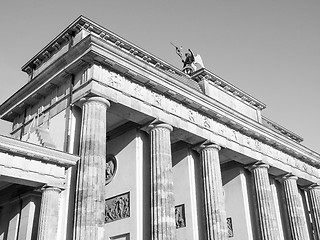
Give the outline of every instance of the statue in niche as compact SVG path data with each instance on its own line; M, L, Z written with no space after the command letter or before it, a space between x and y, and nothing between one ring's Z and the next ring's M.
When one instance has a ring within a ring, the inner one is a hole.
M105 221L106 223L125 218L130 217L130 212L129 197L129 193L126 193L121 195L105 200Z
M195 55L191 49L188 49L189 52L185 53L185 57L183 57L183 55L181 51L182 49L182 45L180 48L175 45L172 42L171 44L175 47L177 55L181 58L183 64L183 68L182 71L187 74L190 75L195 71L199 69L204 68L204 65L201 57L199 54Z
M116 159L113 155L107 155L106 164L106 184L110 183L115 174L117 168L117 164Z

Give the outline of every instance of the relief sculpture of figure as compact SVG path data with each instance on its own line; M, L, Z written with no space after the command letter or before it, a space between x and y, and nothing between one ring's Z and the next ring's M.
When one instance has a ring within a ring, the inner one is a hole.
M175 216L176 228L180 228L185 226L185 223L181 212L178 207L177 209L176 207L175 212Z
M114 165L112 161L110 161L106 163L106 179L107 181L112 178L114 171Z
M129 199L128 195L124 194L125 195L115 197L111 199L106 200L105 213L105 222L109 222L121 219L128 217L130 217L130 212Z
M116 160L114 156L110 155L107 156L106 167L106 183L107 185L111 181L115 174L117 165L116 162Z

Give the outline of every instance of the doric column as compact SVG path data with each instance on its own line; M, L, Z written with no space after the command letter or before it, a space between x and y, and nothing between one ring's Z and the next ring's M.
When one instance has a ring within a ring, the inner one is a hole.
M105 203L104 194L105 178L106 156L106 125L107 121L106 116L106 111L110 104L107 100L101 97L91 97L82 100L82 119L80 143L80 159L78 167L76 197L75 230L75 240L98 240L103 239L103 234Z
M257 209L259 232L260 238L258 239L265 240L275 240L279 239L279 234L278 230L273 198L269 178L268 171L269 165L261 163L257 163L247 168L252 172L253 179L254 191L257 205Z
M284 196L286 212L287 212L290 229L290 233L291 235L290 239L295 240L307 240L307 230L304 215L303 205L302 202L297 185L297 179L299 178L291 174L287 174L280 179L279 179L282 184Z
M175 220L174 205L173 180L172 163L171 150L170 133L173 129L170 125L157 122L149 126L151 128L150 132L151 144L151 212L152 221L151 224L152 236L151 240L175 240Z
M60 195L61 189L54 187L46 186L41 189L42 191L42 195L40 212L38 230L38 235L37 240L57 240L57 233L58 223L59 209Z
M317 186L313 186L309 189L308 193L310 209L313 221L312 222L313 227L313 231L315 238L315 240L320 240L320 187L318 184Z
M205 212L206 224L207 240L223 240L227 239L227 228L223 186L222 183L221 172L219 158L219 152L220 148L218 145L208 142L201 145L196 149L199 151L201 160L202 168L203 179L204 195L204 206Z

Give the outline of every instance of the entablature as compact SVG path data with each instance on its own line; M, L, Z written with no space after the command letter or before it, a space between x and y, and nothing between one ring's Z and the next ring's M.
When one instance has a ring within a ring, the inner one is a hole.
M35 187L39 187L46 185L57 187L61 189L65 189L66 179L66 169L75 165L80 158L80 157L48 148L42 147L37 145L3 136L0 136L0 182L15 183Z
M63 80L64 76L76 73L80 69L90 69L96 67L102 67L121 76L120 79L126 79L146 88L153 92L155 97L160 99L164 97L171 99L190 110L186 119L192 118L192 114L197 115L201 114L203 118L207 117L247 136L251 137L300 159L310 165L320 167L320 156L294 141L284 136L282 132L275 131L233 109L229 108L222 103L202 93L197 82L206 79L211 81L221 89L234 97L259 110L265 109L265 105L207 70L202 69L194 73L191 78L187 75L158 58L141 49L124 39L81 16L24 66L23 71L28 67L36 70L50 58L41 58L48 51L55 45L69 42L81 33L80 39L61 56L41 71L24 87L15 95L0 107L1 116L7 120L13 120L16 114L22 113L26 103L29 99L31 103L47 93L43 89L50 89L50 86L58 85ZM92 77L86 81L101 81L95 71L92 71ZM113 86L110 82L110 87L120 92L128 94L125 89L117 89L117 81ZM34 64L37 58L42 63ZM68 39L65 34L72 37Z
M277 154L282 156L279 152L287 154L282 157L283 160L288 155L300 160L305 163L320 169L320 157L318 153L313 152L296 142L231 109L221 105L212 99L204 95L186 88L177 88L172 81L166 81L158 77L154 78L150 75L143 74L145 79L149 79L155 83L151 85L160 87L155 88L142 82L137 78L134 79L125 74L113 70L97 63L91 66L84 75L86 79L75 90L73 97L74 102L83 97L83 94L100 94L118 104L122 104L137 111L144 109L144 114L151 114L150 117L161 118L162 121L168 122L177 128L182 128L188 131L194 129L195 135L202 131L204 139L208 130L221 137L229 139L228 141L239 141L244 138L255 141L249 145L255 151L261 152L270 158L274 157L268 152L276 150ZM222 146L229 147L228 145L223 144L224 140L222 140ZM224 136L228 131L230 136ZM189 124L194 125L194 127L189 126ZM170 88L170 94L167 93ZM152 106L153 110L149 110ZM261 147L263 143L263 150Z
M0 152L8 154L14 156L20 156L25 157L47 163L49 163L68 168L75 165L80 158L80 157L53 149L44 147L30 143L3 136L0 135Z

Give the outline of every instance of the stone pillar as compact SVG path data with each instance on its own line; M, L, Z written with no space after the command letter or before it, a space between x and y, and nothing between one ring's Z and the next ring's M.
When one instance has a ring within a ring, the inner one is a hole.
M78 164L75 215L75 234L74 239L79 240L99 240L103 239L104 230L105 208L104 190L105 184L106 150L106 125L107 121L106 116L106 111L110 104L107 100L101 97L89 97L91 98L82 99L82 119L80 143L80 160Z
M320 240L320 186L316 185L318 186L313 186L309 189L308 194L309 200L310 210L312 217L312 223L315 240Z
M37 240L57 240L58 219L59 215L59 209L60 195L61 189L54 187L52 187L46 186L42 188L42 195L40 213L38 227L38 235Z
M199 151L201 160L202 168L203 181L204 193L204 206L205 212L206 224L207 240L227 240L227 227L225 207L224 198L224 194L222 182L220 165L219 158L219 153L220 147L217 145L209 142L201 145L196 149Z
M307 240L307 230L306 223L304 217L304 213L302 201L299 192L297 185L297 179L299 178L291 174L287 174L279 179L282 184L285 203L285 207L288 217L288 221L290 228L290 235L291 235L290 239L295 240Z
M160 122L156 122L149 126L151 128L150 132L151 144L151 222L152 240L175 240L175 218L173 184L172 159L171 152L170 132L174 129L170 125Z
M261 163L257 163L247 168L252 172L254 190L257 207L256 212L257 210L259 233L259 239L264 240L279 240L279 233L274 206L274 202L273 198L269 178L268 171L269 165Z

